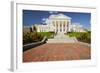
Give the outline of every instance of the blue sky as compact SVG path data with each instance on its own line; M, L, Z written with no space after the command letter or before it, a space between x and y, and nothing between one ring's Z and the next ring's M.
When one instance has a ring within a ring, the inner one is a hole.
M76 12L78 13L74 12L66 12L52 11L43 11L29 10L23 10L23 25L26 26L30 26L34 24L38 24L43 23L43 19L44 20L50 16L52 14L54 14L63 13L63 14L68 16L72 18L72 23L79 23L85 27L86 28L91 28L90 19L91 21L91 13L82 13Z

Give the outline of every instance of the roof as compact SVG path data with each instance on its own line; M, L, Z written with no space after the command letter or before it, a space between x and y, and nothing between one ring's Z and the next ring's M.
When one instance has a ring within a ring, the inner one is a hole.
M72 18L61 13L59 14L53 14L48 17L51 19L70 19Z

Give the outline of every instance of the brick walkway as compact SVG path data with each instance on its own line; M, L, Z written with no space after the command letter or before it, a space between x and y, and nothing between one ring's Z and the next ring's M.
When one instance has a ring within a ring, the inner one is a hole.
M70 60L77 60L90 59L91 57L91 51L90 47L88 47L84 45L77 43L47 43L45 44L44 44L40 46L33 48L24 52L23 55L23 62L30 62L45 61L55 61Z

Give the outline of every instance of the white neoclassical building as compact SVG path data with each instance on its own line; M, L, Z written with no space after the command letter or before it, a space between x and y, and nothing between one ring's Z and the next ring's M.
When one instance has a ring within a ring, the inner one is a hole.
M77 23L73 23L71 26L71 31L74 32L86 32L86 31L81 24Z
M76 24L72 24L71 22L72 18L61 13L59 14L53 14L48 17L45 21L46 24L45 25L41 24L43 25L39 24L35 24L36 28L37 28L37 32L49 32L52 31L50 32L61 33L65 33L73 31L74 32L85 32L85 30L81 27L83 26L77 23L77 26ZM33 26L34 26L34 25L33 24Z
M52 26L51 29L56 33L61 33L59 32L64 33L65 33L69 31L70 31L71 19L71 18L63 14L58 14L56 15L50 15L48 19L46 21L47 25Z

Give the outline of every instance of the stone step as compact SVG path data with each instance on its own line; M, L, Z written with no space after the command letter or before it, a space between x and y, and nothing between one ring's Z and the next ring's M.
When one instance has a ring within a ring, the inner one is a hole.
M47 41L47 43L75 43L75 41L70 41L62 40L64 41L59 40L55 41L56 40L49 40L51 41Z
M69 37L64 36L66 37L54 37L54 39L63 39L61 38L65 39Z
M48 39L47 43L73 43L77 42L77 39L74 37L72 38L66 35L62 34L57 34L56 37L55 35L53 39Z
M73 43L77 42L77 39L72 38L68 39L67 38L65 39L48 39L47 43Z

